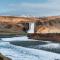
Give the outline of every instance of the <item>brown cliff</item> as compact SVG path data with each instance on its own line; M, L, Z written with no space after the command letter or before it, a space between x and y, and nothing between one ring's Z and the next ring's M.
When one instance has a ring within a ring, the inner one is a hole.
M30 19L31 18L20 17L8 16L0 16L0 34L7 33L14 33L25 32L29 29L29 25L26 21Z
M51 16L53 17L48 17L40 18L41 20L36 23L35 30L36 33L60 33L60 16Z
M60 33L60 25L59 27L60 23L60 16L56 16L42 17L21 17L7 16L0 16L0 31L12 31L10 30L18 32L25 31L26 32L29 28L29 24L30 22L34 22L35 24L35 33Z

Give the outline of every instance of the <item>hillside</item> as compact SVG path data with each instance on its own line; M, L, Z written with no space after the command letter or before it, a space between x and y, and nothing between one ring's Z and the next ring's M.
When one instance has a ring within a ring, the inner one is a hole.
M29 24L26 22L24 21L29 19L28 18L20 17L8 16L0 16L0 34L9 34L7 35L12 34L23 34L21 33L25 34L25 31L26 33L29 28ZM23 21L23 22L22 23L22 21Z
M12 34L10 33L14 34L18 34L22 32L27 32L29 28L29 23L34 22L35 24L35 33L60 33L60 25L59 27L60 23L60 16L56 16L42 17L22 17L8 16L0 16L0 34L5 34L3 33L10 34L8 33Z

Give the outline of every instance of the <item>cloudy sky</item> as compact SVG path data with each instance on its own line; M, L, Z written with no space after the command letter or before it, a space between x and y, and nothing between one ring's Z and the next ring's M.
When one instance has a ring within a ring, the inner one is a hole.
M10 15L15 16L19 16L24 15L29 16L27 15L32 16L49 16L53 15L51 16L56 15L60 15L60 0L0 0L0 15L8 15L12 16Z

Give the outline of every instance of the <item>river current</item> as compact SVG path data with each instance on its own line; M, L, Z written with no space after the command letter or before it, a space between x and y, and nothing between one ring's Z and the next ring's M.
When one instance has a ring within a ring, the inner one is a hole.
M60 50L56 52L53 52L53 51L49 51L49 49L55 50L55 49L60 49L60 44L59 43L54 43L49 41L35 41L31 39L28 39L28 37L25 36L22 36L22 37L2 38L0 39L0 53L1 53L7 57L11 58L12 60L60 60L60 53L59 54ZM18 44L18 43L20 43ZM22 43L22 44L21 44ZM20 45L19 45L20 44ZM26 44L27 44L27 45ZM48 50L47 50L48 49ZM58 52L58 53L57 53Z

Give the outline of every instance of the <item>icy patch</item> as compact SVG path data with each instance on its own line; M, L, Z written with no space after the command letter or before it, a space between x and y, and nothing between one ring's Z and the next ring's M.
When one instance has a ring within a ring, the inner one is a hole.
M12 59L13 60L51 60L60 59L60 54L58 54L54 53L41 50L34 49L22 47L20 46L11 45L10 43L3 42L5 43L1 42L0 45L0 52L4 54L6 56Z

